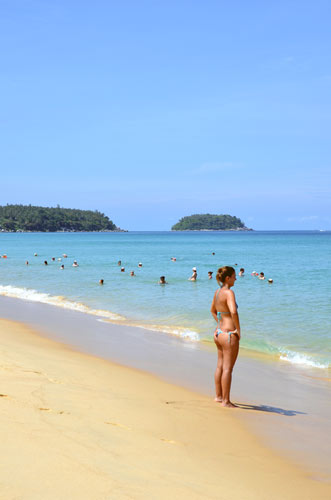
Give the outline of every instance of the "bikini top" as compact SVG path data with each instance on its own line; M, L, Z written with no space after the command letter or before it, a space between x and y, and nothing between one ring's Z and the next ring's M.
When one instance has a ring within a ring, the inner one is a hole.
M223 314L232 314L229 311L223 312L218 311L217 313L217 317L220 322L221 316ZM221 288L217 291L216 295L216 299L218 295ZM236 302L236 306L238 310L238 305Z

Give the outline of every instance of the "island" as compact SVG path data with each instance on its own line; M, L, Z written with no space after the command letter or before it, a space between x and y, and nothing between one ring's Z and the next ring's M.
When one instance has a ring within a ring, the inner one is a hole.
M174 231L197 230L201 231L216 230L220 230L224 231L228 230L235 231L252 231L252 229L247 228L240 218L233 216L229 215L201 214L195 214L190 216L186 216L180 219L179 222L172 226L171 230Z
M102 213L98 211L62 208L58 205L57 207L46 207L27 205L12 205L8 204L5 206L0 206L0 232L57 232L96 231L122 231L106 216Z

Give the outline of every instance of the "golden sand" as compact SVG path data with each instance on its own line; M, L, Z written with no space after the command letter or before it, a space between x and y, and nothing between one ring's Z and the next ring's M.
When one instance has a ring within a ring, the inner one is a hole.
M331 485L312 480L309 475L261 444L234 415L237 410L224 409L203 396L164 382L157 377L76 352L64 345L41 337L22 324L0 320L1 346L0 427L1 431L0 498L4 500L30 500L191 499L257 500L262 499L331 499Z

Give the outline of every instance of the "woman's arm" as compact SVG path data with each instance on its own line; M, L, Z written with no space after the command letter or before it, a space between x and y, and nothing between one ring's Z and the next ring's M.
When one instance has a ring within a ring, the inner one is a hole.
M239 339L241 338L240 329L239 315L238 315L234 292L231 290L229 290L227 300L227 304L233 321L239 337Z
M211 313L217 323L218 320L217 315L217 310L215 305L216 291L214 294L213 300L211 306L211 310L210 308Z

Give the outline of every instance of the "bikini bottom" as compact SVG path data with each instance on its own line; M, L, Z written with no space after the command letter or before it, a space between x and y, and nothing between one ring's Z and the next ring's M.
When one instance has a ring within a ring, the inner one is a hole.
M230 344L231 339L231 335L233 334L237 334L237 330L227 332L223 332L220 328L217 328L216 332L216 336L217 338L219 334L222 333L228 334L228 341Z

